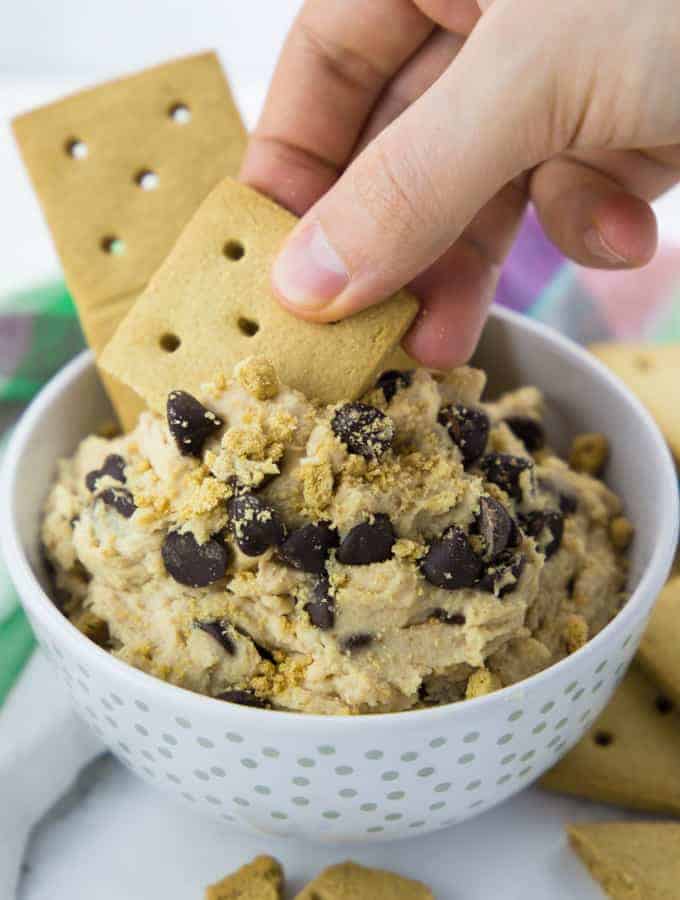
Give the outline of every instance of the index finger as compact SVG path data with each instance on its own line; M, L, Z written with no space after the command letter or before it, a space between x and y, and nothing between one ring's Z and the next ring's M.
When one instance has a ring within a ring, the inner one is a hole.
M367 117L386 83L428 36L435 25L409 0L307 0L295 21L284 45L260 120L251 138L241 172L242 179L301 215L331 186L348 161Z

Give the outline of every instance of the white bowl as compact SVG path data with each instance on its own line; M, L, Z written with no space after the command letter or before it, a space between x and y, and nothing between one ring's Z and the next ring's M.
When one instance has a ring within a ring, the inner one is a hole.
M427 710L361 717L325 717L259 710L218 702L157 680L119 661L82 636L58 611L46 594L39 550L40 511L60 457L71 453L81 439L110 412L90 354L82 354L54 378L25 413L8 450L0 499L1 535L9 568L39 641L71 695L76 709L125 765L144 779L215 817L247 829L331 841L396 839L439 829L487 810L534 781L582 736L609 699L634 654L653 603L668 573L676 546L678 509L676 474L665 443L649 415L618 380L587 353L553 331L497 308L487 326L475 361L489 371L491 390L532 383L542 387L553 412L547 423L550 439L560 447L575 430L597 430L609 435L613 447L607 480L622 496L637 533L631 552L630 599L620 615L584 648L544 672L487 697Z

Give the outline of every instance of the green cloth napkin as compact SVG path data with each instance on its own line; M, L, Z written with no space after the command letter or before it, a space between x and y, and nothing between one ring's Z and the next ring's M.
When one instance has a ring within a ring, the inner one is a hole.
M63 282L51 282L27 291L19 292L0 298L0 467L10 428L9 424L57 370L85 346L74 304ZM18 603L9 572L0 555L0 706L4 700L33 649L35 642L28 622Z
M13 613L0 624L0 706L3 703L25 663L28 659L35 645L34 636L24 612L20 607L16 606Z

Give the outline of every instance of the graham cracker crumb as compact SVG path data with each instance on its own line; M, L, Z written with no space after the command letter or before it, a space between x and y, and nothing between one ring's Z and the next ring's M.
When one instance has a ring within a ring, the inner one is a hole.
M304 683L307 669L310 663L309 658L297 657L286 657L281 654L281 658L277 660L279 666L266 662L262 664L260 673L251 679L251 687L261 698L269 698L292 688L300 686Z
M417 560L425 554L427 548L424 543L408 539L403 538L396 541L392 548L392 552L395 557L405 560L410 559Z
M567 617L563 631L563 637L566 645L567 651L570 654L581 648L587 643L589 635L588 623L583 616L577 614L573 614Z
M269 475L275 475L279 473L278 463L295 434L297 422L294 416L283 410L278 410L268 418L263 409L251 409L245 414L240 425L232 427L226 431L222 439L220 452L214 457L210 458L209 465L215 475L221 480L226 481L234 474L242 484L256 487Z
M632 541L634 534L634 528L630 521L624 516L616 516L609 522L609 536L612 543L617 550L622 551L626 550Z
M187 475L186 480L193 483L185 503L179 508L176 519L180 522L185 522L194 517L209 513L215 509L218 505L231 497L233 490L231 486L197 470Z
M264 357L258 356L253 356L245 359L235 367L234 374L241 386L257 399L262 401L272 399L279 393L280 387L276 371L272 363Z
M609 456L609 444L607 438L602 433L585 433L574 437L569 455L569 466L577 472L588 474L595 477L601 475Z
M471 699L489 694L501 688L502 684L500 678L494 673L485 668L480 668L471 674L467 683L465 695L466 699Z
M313 518L319 518L324 511L329 507L333 497L333 472L329 461L307 463L301 468L300 477L302 481L305 512Z
M218 373L213 380L201 386L201 393L213 399L219 399L226 389L228 385L228 381L224 373Z

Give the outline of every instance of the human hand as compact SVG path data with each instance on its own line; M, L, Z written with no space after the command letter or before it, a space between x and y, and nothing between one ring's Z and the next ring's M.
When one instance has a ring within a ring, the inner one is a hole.
M564 253L585 266L629 268L647 263L656 249L656 221L648 202L680 180L680 102L676 84L680 61L680 13L675 0L573 0L568 4L529 0L416 0L307 0L287 39L264 108L243 164L242 177L298 214L304 214L273 267L273 284L282 303L300 317L317 322L336 321L376 302L409 282L423 305L405 340L406 351L427 366L446 368L465 361L474 348L496 285L500 265L510 246L527 202L532 200L546 232Z

